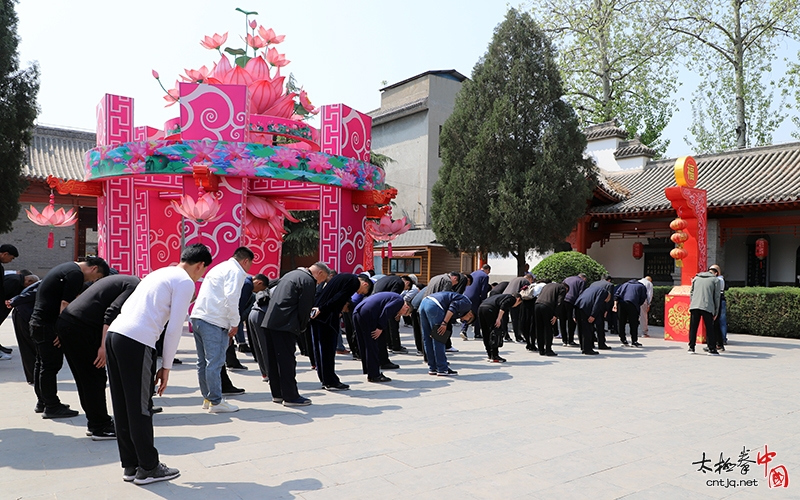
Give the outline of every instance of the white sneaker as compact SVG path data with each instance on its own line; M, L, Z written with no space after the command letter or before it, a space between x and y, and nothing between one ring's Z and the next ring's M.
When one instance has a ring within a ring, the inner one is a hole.
M454 347L450 347L446 349L446 352L451 352L455 353L460 351Z
M0 352L0 360L8 360L12 359L12 356L3 352Z
M211 404L210 406L209 413L229 413L238 411L239 407L231 404L224 400L222 400L219 404L215 405Z
M202 408L205 410L208 410L210 406L210 402L208 399L204 399L203 402Z

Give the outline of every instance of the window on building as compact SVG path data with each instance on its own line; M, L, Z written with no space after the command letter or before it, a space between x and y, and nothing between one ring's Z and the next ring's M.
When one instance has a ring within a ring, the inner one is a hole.
M420 273L421 265L421 257L410 258L390 259L389 266L390 273L408 274L415 273Z

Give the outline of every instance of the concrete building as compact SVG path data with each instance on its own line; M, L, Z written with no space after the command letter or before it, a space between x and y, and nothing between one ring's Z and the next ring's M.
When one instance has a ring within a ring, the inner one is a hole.
M405 216L415 228L429 228L431 223L430 211L432 187L437 180L441 161L439 150L439 138L442 126L454 109L455 97L466 77L455 70L438 70L425 72L381 89L381 107L368 113L373 118L372 129L372 150L390 157L395 161L386 166L386 182L399 190L392 216L396 219Z

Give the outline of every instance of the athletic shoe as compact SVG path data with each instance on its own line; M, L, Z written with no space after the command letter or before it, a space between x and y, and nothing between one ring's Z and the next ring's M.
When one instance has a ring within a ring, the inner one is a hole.
M585 352L582 354L589 355L597 355L600 353L598 352L593 350L591 351Z
M312 401L310 399L299 396L298 398L291 400L283 400L283 406L289 407L302 406L307 406L312 404Z
M381 374L379 377L373 378L369 378L368 376L368 382L377 383L381 383L390 382L391 378L385 376L385 375Z
M437 376L457 376L459 372L449 369L445 372L439 372L438 371Z
M77 416L79 412L75 410L72 410L68 407L62 404L60 406L50 409L45 408L42 414L42 418L46 419L69 418Z
M391 362L390 362L383 364L380 368L384 370L398 369L401 367L400 366Z
M392 349L393 354L394 353L401 354L406 354L408 351L408 349L402 346L396 349Z
M621 339L620 342L623 345L627 345L625 346L629 345L627 340L623 339Z
M235 364L227 365L228 370L239 371L245 371L249 368L245 366L240 363Z
M435 370L429 370L428 374L434 376L438 374L439 373Z
M103 429L99 431L95 431L91 433L91 437L93 441L116 440L115 428L113 422L112 422Z
M248 354L252 354L252 350L248 344L242 344L238 345L238 352Z
M461 337L463 341L468 341L468 338L466 334L462 332L461 334L460 332L460 337Z
M605 345L601 346L598 346L598 349L601 350L609 350L613 349L609 346Z
M638 342L632 342L632 344L631 345L635 347L642 347L642 344Z
M718 356L721 354L718 351L714 350L708 352L708 355L714 356Z
M147 471L139 467L133 482L138 485L144 485L156 482L171 480L178 477L180 473L178 469L170 468L161 462L153 469Z
M238 388L231 386L233 387L223 389L222 392L223 395L238 395L243 394L247 391L246 390L242 388Z
M690 354L694 354L695 352L695 348L693 347L688 347L688 351Z
M218 405L211 404L209 409L209 413L228 413L235 412L239 410L238 406L233 405L224 400L222 400Z
M340 391L349 390L350 386L341 382L335 385L323 385L323 389L330 391Z
M278 397L273 397L272 400L272 402L277 404L281 404L283 403L283 399Z
M11 354L13 351L13 349L0 345L0 352L7 354Z
M203 402L202 407L204 410L208 410L210 406L211 403L210 402L208 399L204 399Z
M159 413L163 412L163 407L158 406L154 406L152 407L151 408L151 412L155 414L155 413Z
M492 359L492 362L497 363L505 363L506 361L507 360L503 358L498 356Z
M126 482L130 482L134 481L135 478L137 473L137 467L125 467L123 473L123 480Z
M478 334L474 335L474 338L477 339L482 339L483 337L483 335L481 334Z
M0 360L11 360L12 358L12 356L11 355L4 352L0 352Z
M452 347L446 348L446 352L451 352L456 353L460 351L454 347L450 346Z

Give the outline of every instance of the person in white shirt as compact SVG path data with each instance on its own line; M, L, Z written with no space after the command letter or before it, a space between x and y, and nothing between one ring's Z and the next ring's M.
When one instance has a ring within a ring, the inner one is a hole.
M254 253L246 247L238 247L231 258L211 269L201 284L194 307L190 315L198 358L197 369L200 389L204 399L202 407L212 413L224 413L237 411L238 407L223 400L222 391L221 370L225 362L225 355L230 339L236 335L240 321L239 302L243 283L254 259Z
M158 395L162 395L168 383L169 375L179 342L188 309L194 293L195 283L205 272L213 259L206 245L195 244L183 250L178 266L158 269L145 277L124 304L119 315L109 326L105 342L106 360L120 459L124 469L123 480L141 485L159 481L171 480L180 475L179 471L160 462L158 452L154 445L154 435L152 417L152 398L156 382ZM162 367L156 371L156 344L165 326Z
M642 328L642 337L649 338L648 317L649 310L653 299L653 286L652 279L649 275L639 280L647 289L647 299L644 304L640 307L640 314L639 323Z

